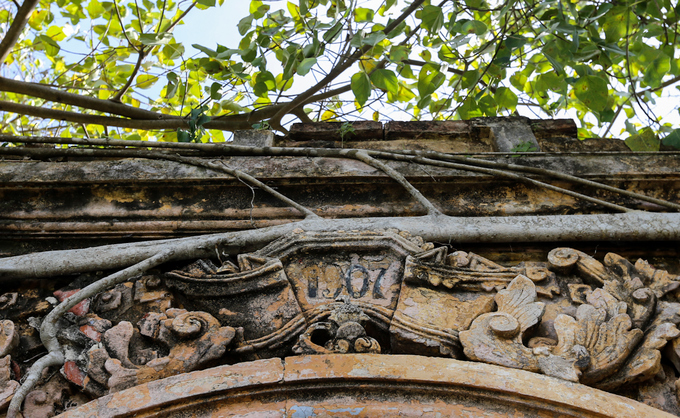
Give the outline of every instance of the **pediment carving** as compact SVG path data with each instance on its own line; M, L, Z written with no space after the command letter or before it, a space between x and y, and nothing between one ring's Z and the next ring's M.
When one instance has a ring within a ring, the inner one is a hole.
M67 358L61 373L65 381L95 398L153 380L216 365L298 354L366 353L426 355L482 362L538 373L619 393L637 385L630 397L644 398L649 391L676 391L675 386L659 388L660 380L675 385L670 368L680 368L680 304L677 299L680 278L641 259L633 263L611 252L601 261L573 248L555 248L541 261L527 261L507 266L476 254L431 244L401 231L338 231L325 233L297 231L254 252L228 256L218 247L216 259L164 267L100 293L64 316L58 337ZM33 306L36 317L45 307L9 294L1 300L0 313L4 318L0 340L7 372L3 391L17 389L12 366L19 339L15 322L25 320L12 314L13 305ZM74 285L59 290L61 295L79 290Z

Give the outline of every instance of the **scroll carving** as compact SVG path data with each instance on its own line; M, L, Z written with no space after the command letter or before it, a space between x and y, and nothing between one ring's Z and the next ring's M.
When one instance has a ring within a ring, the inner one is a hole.
M475 319L468 331L460 332L459 336L466 355L472 359L535 372L540 370L537 358L530 349L523 345L522 338L525 331L539 321L544 311L544 304L536 301L536 291L533 282L525 276L520 275L513 279L506 290L502 290L494 297L498 307L496 312L483 314Z
M129 322L123 321L106 331L103 336L103 348L94 348L88 352L88 365L87 376L84 380L84 387L94 392L99 384L107 388L109 392L116 392L146 382L194 370L222 356L232 342L237 332L233 327L222 327L214 317L204 312L189 312L179 309L168 309L164 314L150 313L135 327ZM165 356L152 347L144 349L137 349L133 354L130 350L132 339L140 339L141 336L147 337L170 350Z
M536 301L537 296L534 283L523 276L517 276L506 289L499 292L495 298L498 308L495 312L480 315L473 322L469 330L459 333L466 356L474 360L534 371L568 380L592 385L611 390L628 383L649 379L660 371L661 351L668 341L677 338L680 334L677 327L680 304L664 302L657 303L658 299L677 287L671 276L653 269L640 260L636 264L641 270L616 254L607 254L604 264L575 250L560 248L549 253L549 261L555 269L564 272L574 267L584 282L603 286L594 289L589 285L570 285L570 297L578 306L574 315L558 314L552 323L557 339L539 337L529 340L529 348L523 344L523 333L541 319L543 304ZM662 283L654 283L654 276L661 277Z
M228 257L219 251L222 260L195 260L178 269L163 269L115 286L89 299L62 317L57 337L64 351L65 362L60 371L60 384L43 382L27 398L27 405L47 417L67 407L55 407L60 386L75 388L93 398L160 378L220 364L297 354L340 353L411 354L451 357L517 368L625 394L632 387L646 388L633 396L644 397L644 390L655 393L675 393L676 374L668 372L669 367L680 370L680 324L679 277L639 259L634 263L616 254L607 254L601 261L573 248L556 248L543 260L528 260L507 266L475 253L439 247L398 231L328 232L310 233L298 231L255 252ZM85 275L63 289L9 291L0 297L0 406L11 397L31 358L44 351L39 336L40 320L57 302L97 278Z

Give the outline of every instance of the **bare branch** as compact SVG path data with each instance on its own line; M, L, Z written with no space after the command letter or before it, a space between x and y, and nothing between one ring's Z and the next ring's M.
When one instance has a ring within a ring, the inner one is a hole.
M42 343L49 353L32 365L24 382L14 395L11 401L7 415L8 418L16 418L20 410L24 399L39 379L45 367L62 365L64 361L64 355L56 336L58 331L57 322L66 312L80 302L97 294L117 284L139 275L150 269L170 260L175 252L171 250L165 250L153 256L87 286L75 294L69 297L56 307L43 319L40 329L40 335Z
M136 119L180 119L180 117L162 114L122 104L81 95L62 91L37 83L24 82L0 77L0 91L10 92L44 99L52 102L65 104L131 118Z
M28 21L33 10L39 2L39 0L24 0L24 2L18 10L11 25L10 26L0 44L0 65L2 65L10 54L12 49L18 40L24 28Z
M25 82L0 77L0 91L11 92L44 99L52 102L65 104L131 118L140 121L136 123L123 119L116 118L102 119L92 119L103 117L73 112L67 112L47 109L7 102L0 102L0 110L38 117L55 119L79 123L90 123L136 129L174 129L187 127L182 117L163 114L129 106L109 100L104 100L61 91L41 84ZM269 106L247 113L226 115L216 117L204 125L208 129L216 129L230 131L252 129L252 124L270 118L285 107L289 103L283 103L276 105ZM348 85L312 97L306 102L301 104L300 107L307 103L324 99L351 90ZM154 123L160 120L172 120L175 122L161 123Z
M87 139L44 137L39 138L29 137L18 137L0 134L0 141L19 143L51 143L85 145L154 148L166 148L178 150L199 150L209 155L277 155L336 158L347 158L351 152L357 152L361 150L354 149L299 148L271 147L263 148L244 146L231 145L220 143L171 143L140 141L117 140L102 138ZM458 169L467 170L469 165L531 173L551 177L608 191L680 211L680 205L667 201L646 196L638 193L596 182L553 170L485 160L430 151L394 151L362 150L370 156L391 159L400 159L399 155L420 156L442 161L455 161L463 165ZM18 148L0 149L1 154L9 154ZM65 150L61 149L48 156L64 155ZM127 154L115 154L121 156L133 155L142 156L142 154ZM30 149L25 155L38 155L32 153L34 149ZM107 150L97 150L102 153ZM122 150L108 150L117 152ZM632 154L640 154L633 152L628 152ZM50 150L40 149L45 152Z
M199 0L195 0L183 13L166 28L165 28L164 32L168 32L172 30L176 25L180 23L183 18L195 7ZM160 24L159 27L160 29Z
M305 215L305 218L319 218L316 214L310 210L292 200L248 174L238 170L232 169L225 165L221 165L208 161L193 158L189 158L180 156L164 155L159 158L196 166L204 167L212 170L224 172L244 182L250 186L258 187L301 212Z
M226 165L222 165L212 162L161 151L154 151L123 149L74 148L66 149L62 149L58 148L54 149L45 148L35 149L29 149L21 147L0 148L0 155L16 155L31 156L39 158L47 158L57 156L72 156L129 157L168 160L190 165L202 167L212 170L226 173L253 187L258 187L285 203L301 212L307 218L314 218L318 217L315 213L285 196L253 177L241 171L230 168Z
M114 96L109 99L114 102L121 102L121 98L125 95L132 84L134 78L138 72L147 54L147 50L143 47L138 50L138 58L134 68L126 83Z
M112 126L125 128L149 130L186 128L186 122L182 119L177 118L161 120L157 119L153 120L129 119L105 116L92 115L27 105L4 101L0 101L0 111L10 112L43 118L79 123L90 124L96 124L106 126Z
M113 2L117 17L122 30L123 34L131 48L133 48L135 51L140 52L140 51L136 45L130 40L125 29L125 25L120 12L117 0L113 0ZM140 24L141 26L141 22L140 20Z
M536 167L531 167L513 164L483 160L475 158L458 156L427 151L406 152L412 155L420 155L442 160L453 160L468 165L470 164L484 167L504 169L537 174L555 178L604 190L652 203L672 209L680 211L680 205L667 201L646 196L638 193L597 182L560 172Z
M414 157L411 161L430 165L461 169L469 171L474 171L501 177L511 178L519 181L526 182L551 190L606 207L615 210L623 212L631 212L634 210L628 208L575 192L527 177L522 176L504 171L495 169L480 167L434 160L421 157Z
M403 187L421 204L427 209L428 215L439 215L442 213L409 182L402 175L392 168L380 161L370 156L364 151L360 151L353 154L354 157L369 165L379 169L396 181Z

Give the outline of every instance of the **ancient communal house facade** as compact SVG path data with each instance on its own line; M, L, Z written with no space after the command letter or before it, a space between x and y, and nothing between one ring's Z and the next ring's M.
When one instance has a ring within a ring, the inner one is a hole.
M288 137L279 138L266 131L240 132L229 144L147 144L104 140L30 139L22 146L2 147L0 167L0 412L14 418L105 417L520 416L654 417L680 416L680 288L680 179L678 151L630 152L621 141L595 139L579 141L572 121L486 118L453 122L409 122L294 125Z

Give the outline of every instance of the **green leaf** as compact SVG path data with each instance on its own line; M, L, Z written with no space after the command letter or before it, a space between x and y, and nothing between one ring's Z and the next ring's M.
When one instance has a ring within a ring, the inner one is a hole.
M158 79L158 77L153 75L143 74L136 77L136 87L143 89L147 89L152 87Z
M468 97L458 109L458 113L460 117L464 120L470 119L475 117L479 117L483 116L483 112L479 107L476 102L472 97Z
M495 117L497 114L497 103L494 98L487 94L482 97L478 102L479 107L481 111L486 115L484 116Z
M216 3L215 0L197 0L197 4L207 7L214 7Z
M487 32L488 28L485 23L480 21L474 20L465 19L461 19L451 26L451 32L454 32L464 34L472 34L481 35Z
M191 138L189 132L182 130L178 129L177 132L177 141L180 142L191 142Z
M359 23L360 22L372 22L374 18L375 12L371 9L359 7L357 7L354 11L354 13L355 21Z
M524 45L528 42L527 38L524 37L519 35L509 35L504 41L505 45L511 50L513 50L520 47Z
M215 82L211 85L210 90L210 95L211 99L215 100L219 100L222 96L220 92L219 91L222 87L220 83L216 82Z
M597 112L603 111L607 107L608 97L608 87L607 83L603 78L596 76L586 76L578 79L573 86L574 95L589 108Z
M374 46L383 40L386 39L386 35L382 31L378 31L370 34L367 36L361 39L361 44L363 45L367 45Z
M323 40L327 43L331 43L337 39L338 37L342 32L343 27L342 22L338 22L322 35Z
M420 17L422 21L422 27L427 30L431 33L436 33L442 28L444 21L444 16L443 11L441 7L430 5L428 5L423 8L421 12Z
M497 88L494 96L495 100L500 108L504 108L509 109L514 111L517 105L518 99L515 93L510 89L506 87Z
M202 114L197 118L196 125L198 127L202 127L205 123L209 122L211 119L208 115Z
M419 73L417 86L421 99L432 94L442 85L446 78L446 76L440 71L440 67L432 64L425 64Z
M667 146L671 146L677 149L680 149L680 129L676 129L672 131L664 138L662 143Z
M164 46L162 50L162 53L166 60L172 60L181 57L185 51L184 46L180 43L172 43Z
M253 15L251 14L241 19L238 24L237 27L240 35L245 35L250 29L252 25L253 19Z
M644 77L643 79L646 84L652 88L660 87L663 77L669 73L671 66L670 59L671 58L664 54L660 54L660 56L654 60L653 60L651 64L645 68L644 73Z
M356 101L362 106L366 103L371 92L371 81L368 76L365 72L361 71L353 75L351 79L351 89L355 96Z
M396 76L393 71L385 69L377 69L371 74L370 79L374 86L384 91L397 95L398 93L399 85L398 80Z
M215 57L217 56L217 52L213 50L203 46L196 44L192 44L192 47L201 51L202 52L203 52L210 57Z
M61 27L57 26L50 26L47 31L46 35L56 41L61 41L65 39L66 37Z
M474 69L476 70L471 70L465 71L461 77L462 79L461 83L461 87L465 89L468 89L473 86L478 82L479 78L479 70Z
M89 15L91 19L96 19L102 16L106 11L102 5L98 0L92 0L88 3L87 10Z
M633 151L659 151L660 147L660 142L657 137L651 129L644 129L640 134L632 135L625 139L626 145Z
M169 99L173 98L176 94L179 85L175 82L171 82L169 79L168 82L165 88L165 93L164 98Z
M405 46L396 45L391 47L389 53L389 57L392 62L398 63L404 60L404 59L408 59L410 52L410 48Z
M258 73L255 77L255 84L253 88L253 93L259 97L267 97L268 92L276 89L276 80L271 72L266 71Z
M470 34L472 33L476 35L482 35L488 31L488 29L485 23L477 20L472 20L474 21L469 21L465 23L462 27L462 33L466 33Z
M306 58L301 61L297 68L297 73L304 76L305 75L309 72L313 65L317 64L317 59L313 57L311 58Z
M160 45L164 45L169 44L173 37L171 33L164 32L166 33L154 34L142 34L139 36L139 40L142 44L151 46Z
M47 36L43 35L37 35L36 40L40 42L40 45L47 55L52 57L58 54L60 50L60 46L51 38Z

